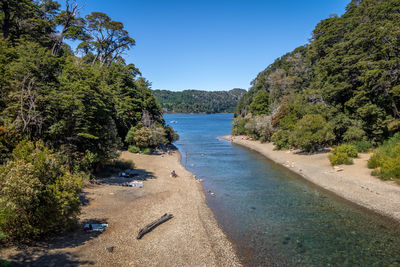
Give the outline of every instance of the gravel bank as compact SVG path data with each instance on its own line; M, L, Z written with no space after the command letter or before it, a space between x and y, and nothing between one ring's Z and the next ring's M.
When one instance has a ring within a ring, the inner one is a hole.
M240 266L240 263L230 242L219 226L212 212L206 204L204 192L200 183L194 179L194 175L183 168L179 161L179 153L156 155L141 155L123 152L121 158L133 160L136 166L137 177L146 178L143 188L122 187L122 183L134 179L128 178L109 178L100 180L101 184L95 184L85 187L84 192L85 204L82 209L80 220L82 225L88 222L100 222L109 224L109 228L100 234L92 233L86 233L81 230L32 246L5 248L0 253L0 258L9 260L17 264L36 266L74 266L78 265L113 266ZM140 229L165 213L172 213L174 218L159 226L139 240L135 239ZM171 178L170 173L173 169L178 174L178 178Z

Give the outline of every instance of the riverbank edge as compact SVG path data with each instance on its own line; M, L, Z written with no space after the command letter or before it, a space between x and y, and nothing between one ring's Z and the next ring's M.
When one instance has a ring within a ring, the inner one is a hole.
M207 214L206 216L211 226L217 228L220 233L223 237L225 246L224 246L223 250L231 251L234 255L232 257L232 263L231 267L234 266L240 267L243 266L243 262L242 262L234 242L229 238L227 233L223 229L216 218L214 212L209 206L206 201L207 197L205 189L201 181L197 179L195 174L188 170L182 163L183 156L179 149L174 145L172 145L174 149L177 153L177 159L179 166L192 176L196 180L197 184L197 188L202 196L201 203L205 206L204 210Z
M288 169L301 177L307 181L356 205L383 216L394 221L396 224L400 224L400 186L394 182L388 181L382 181L375 177L370 175L371 170L367 168L366 163L366 153L362 158L356 159L354 165L340 166L339 172L335 171L330 164L327 152L318 154L308 155L297 154L293 151L281 151L273 150L273 143L262 143L258 141L254 141L245 136L233 136L229 135L220 137L234 144L242 146L257 152L272 161Z
M216 266L243 266L234 245L220 226L213 212L206 202L206 194L201 183L195 179L195 175L186 169L181 162L182 155L178 149L170 152L150 155L134 154L127 151L121 151L120 160L133 160L139 173L135 178L149 176L143 180L143 188L121 187L121 183L127 179L115 176L97 179L97 183L85 185L82 193L91 200L82 209L80 224L85 221L100 218L109 224L109 228L101 234L90 236L78 229L65 235L55 236L41 242L32 244L22 248L17 245L12 245L0 248L0 258L11 261L16 265L43 266L55 266L89 264L100 266ZM170 223L166 223L144 237L144 241L132 238L132 234L161 214L167 211L175 216ZM177 170L178 177L174 179L170 177L170 170ZM107 249L112 247L112 253ZM85 242L79 241L83 238Z

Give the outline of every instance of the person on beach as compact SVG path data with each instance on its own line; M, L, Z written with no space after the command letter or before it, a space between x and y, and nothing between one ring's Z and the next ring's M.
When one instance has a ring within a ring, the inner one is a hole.
M171 177L175 178L176 176L177 178L177 175L174 169L171 173Z

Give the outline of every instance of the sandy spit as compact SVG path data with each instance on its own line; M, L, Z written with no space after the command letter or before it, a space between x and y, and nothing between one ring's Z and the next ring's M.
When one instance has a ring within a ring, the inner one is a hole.
M258 152L271 160L288 168L294 172L300 175L307 180L337 195L354 203L400 222L400 186L394 182L390 181L383 181L375 177L370 175L371 170L367 168L367 164L370 154L360 154L358 158L354 160L354 165L341 165L339 171L335 170L330 164L328 157L328 153L322 153L309 155L297 153L299 151L273 151L273 143L261 143L258 141L254 141L244 136L226 136L222 138L236 144L243 146Z
M241 265L230 242L219 226L212 212L206 204L204 191L201 184L195 179L194 175L186 170L179 162L179 152L176 151L170 154L165 153L160 155L141 155L123 152L121 158L133 160L136 166L137 177L146 178L143 188L136 188L120 186L124 182L130 181L134 178L122 178L116 177L99 180L100 184L92 184L84 188L83 195L86 203L83 207L80 219L82 225L88 222L100 222L109 224L109 228L100 234L92 233L86 233L80 229L72 233L41 242L34 245L4 248L0 252L0 258L12 261L15 265L42 266L222 266L237 266ZM161 216L165 213L172 213L175 217L159 226L139 240L136 239L138 230ZM171 178L170 173L173 169L178 174L178 178Z

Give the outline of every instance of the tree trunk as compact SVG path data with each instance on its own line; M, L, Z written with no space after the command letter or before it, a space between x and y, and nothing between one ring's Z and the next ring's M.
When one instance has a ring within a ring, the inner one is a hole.
M52 49L52 54L53 56L57 54L62 44L62 36L58 37L57 37Z
M156 227L161 224L167 221L172 218L174 217L172 216L174 215L165 213L162 217L145 226L144 228L140 229L139 233L138 234L137 239L141 239L145 234L151 231Z

